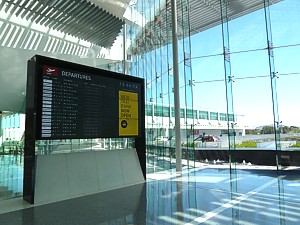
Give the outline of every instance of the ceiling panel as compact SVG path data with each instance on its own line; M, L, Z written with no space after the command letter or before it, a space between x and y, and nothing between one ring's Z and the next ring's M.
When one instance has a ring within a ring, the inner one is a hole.
M177 0L177 10L178 32L178 38L181 39L190 32L190 36L221 24L221 15L220 0L189 0L189 6L182 6L181 1ZM146 24L144 28L140 29L140 32L137 36L131 48L131 52L138 54L143 54L160 46L171 42L172 38L171 21L171 11L170 2L167 2L167 8L166 6L159 11L156 17ZM228 19L231 20L242 16L263 8L264 5L262 0L228 0ZM282 0L273 0L272 3L274 4ZM151 32L151 36L147 37L147 32ZM161 23L156 22L158 17L161 22ZM189 18L189 22L186 22L187 18Z
M123 19L102 8L102 6L112 5L109 2L105 3L99 1L77 0L34 0L30 1L14 0L9 1L2 1L0 8L4 8L5 12L12 14L18 15L22 18L68 34L90 42L99 46L110 48L113 44L117 36L120 32L124 23ZM121 15L126 8L119 7L115 10L115 14ZM116 1L120 6L126 6L128 0Z

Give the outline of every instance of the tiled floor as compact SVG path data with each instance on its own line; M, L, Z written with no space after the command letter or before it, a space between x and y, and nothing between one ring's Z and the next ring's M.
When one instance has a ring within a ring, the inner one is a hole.
M0 204L0 213L11 210L14 208L19 210L0 214L0 225L7 225L112 225L135 224L140 225L147 224L151 225L178 224L205 224L226 225L230 224L251 225L257 224L266 225L300 225L300 173L296 171L286 171L279 174L275 171L249 170L239 170L230 173L228 169L218 168L214 169L208 168L206 169L184 170L181 175L171 171L152 174L149 174L146 183L129 187L45 205L33 206L25 204L19 199L4 201Z

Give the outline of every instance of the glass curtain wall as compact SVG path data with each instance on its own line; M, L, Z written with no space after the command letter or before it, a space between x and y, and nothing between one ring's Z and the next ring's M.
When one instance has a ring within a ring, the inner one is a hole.
M253 165L269 166L280 169L286 166L299 166L299 130L300 122L297 116L299 114L297 84L299 73L297 68L299 44L299 3L295 0L279 1L259 0L248 5L241 1L219 0L210 5L203 2L195 5L187 1L177 1L179 40L179 61L181 106L182 154L187 166L200 166L204 163L221 164L228 168L238 165L253 169ZM131 39L131 60L132 74L146 78L147 87L147 136L148 152L153 157L152 165L163 165L158 169L174 168L174 110L172 66L171 25L170 2L161 0L152 2L140 0L135 5L137 14L143 15L143 24L139 25ZM191 35L192 14L201 8L210 8L219 15L218 25ZM289 12L287 16L282 16L285 12ZM242 11L237 15L237 9Z
M230 48L229 25L229 10L230 10L228 2L225 0L220 0L222 29L223 45L224 69L226 94L225 93L226 98L227 108L227 115L232 114L233 114L234 110L233 99L233 88L234 76L232 76L231 65L230 52ZM234 122L229 122L229 120L228 120L227 128L228 127L227 141L228 139L229 158L228 157L230 167L231 169L233 164L234 166L236 161L235 156L235 127L236 123Z
M148 168L148 172L175 168L175 129L174 106L173 71L172 48L171 42L172 38L171 9L171 2L168 0L157 0L153 1L137 1L130 5L131 21L136 21L127 25L131 32L129 38L130 46L127 51L131 58L130 74L144 78L146 85L146 125L147 151L149 163ZM189 12L189 4L187 0L177 1L179 48L178 46L179 58L181 109L182 149L184 165L194 167L194 121L197 115L197 111L193 109L193 83L191 65L191 58Z
M299 48L299 37L298 33L299 21L299 3L293 0L280 2L264 0L258 1L257 5L259 9L232 20L232 9L239 3L219 0L221 11L221 25L201 32L191 37L191 43L193 51L192 57L195 83L197 87L201 85L202 89L194 89L194 106L199 104L201 98L202 107L211 107L221 110L227 107L227 133L222 132L222 145L230 150L229 156L233 156L232 162L250 167L254 164L277 167L282 170L287 166L295 166L300 164L298 155L299 145L299 128L300 122L297 116L298 110L296 100L299 96L296 85L299 77L299 72L295 64L300 60L296 53ZM210 157L206 154L200 154L200 161ZM209 123L217 116L210 113ZM222 118L217 119L221 122L226 116L222 113ZM287 17L281 16L285 12L289 12ZM201 111L202 118L206 118L205 113ZM210 103L205 102L206 98L211 99ZM205 94L201 94L201 90L206 90ZM218 156L214 156L214 160L218 160ZM212 75L219 74L218 78ZM204 72L204 77L199 71ZM241 133L238 128L243 129Z
M279 163L283 168L286 166L299 166L300 159L298 155L300 144L300 129L299 131L300 121L299 116L300 110L299 105L297 102L300 96L299 91L297 91L300 79L299 61L300 39L299 31L300 25L300 17L299 13L300 7L300 2L296 0L286 0L270 6L269 8L270 18L269 18L272 29L272 48L274 56L274 63L275 67L274 74L276 78L276 87L278 106L278 113L280 118L277 122L278 128L278 133L280 133L280 145L281 153L279 159Z
M194 82L192 72L191 52L190 31L190 19L189 17L190 13L190 9L189 0L182 0L179 9L181 17L180 21L179 38L183 38L179 43L179 52L183 52L179 56L179 62L183 62L179 68L179 74L182 75L180 81L180 88L184 89L179 93L184 99L181 105L185 106L186 110L185 125L184 129L186 132L183 138L185 138L184 145L182 149L183 151L182 157L186 162L187 167L195 167L195 159L194 133L195 121L197 117L197 111L193 107L193 90ZM183 71L181 73L181 66Z
M276 50L283 50L291 56L297 58L293 51L299 44L299 37L297 43L297 36L294 32L297 26L297 18L296 13L291 13L288 18L278 17L278 12L289 11L286 7L295 12L299 8L299 4L295 1L288 1L275 3L271 1L266 0L258 2L261 9L234 20L228 22L228 31L230 47L230 59L232 71L232 75L234 80L233 87L234 110L243 113L246 132L245 136L236 136L235 140L236 144L237 163L244 163L276 166L280 169L284 166L295 165L300 163L296 156L298 130L300 122L292 113L294 111L287 109L294 104L287 104L287 99L285 95L293 91L292 82L288 83L286 79L278 79L281 77L278 68L285 60L281 57L276 55ZM257 159L249 157L247 162L246 155L240 151L249 149L255 150L260 157L266 159ZM297 69L292 72L282 73L285 74L290 74L292 80L296 84L297 76ZM293 63L289 64L285 64L284 68L288 70L293 70ZM290 26L290 31L284 32ZM279 88L280 83L285 84ZM281 104L287 106L284 109ZM283 75L283 77L290 77L287 75ZM276 45L274 40L278 40Z

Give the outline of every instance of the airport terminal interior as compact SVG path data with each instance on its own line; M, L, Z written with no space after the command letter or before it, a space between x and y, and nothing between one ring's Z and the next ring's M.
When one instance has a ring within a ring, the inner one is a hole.
M300 68L300 0L44 0L0 0L0 224L7 225L168 225L178 224L239 225L300 225L300 111L299 100ZM79 86L86 88L77 92Z

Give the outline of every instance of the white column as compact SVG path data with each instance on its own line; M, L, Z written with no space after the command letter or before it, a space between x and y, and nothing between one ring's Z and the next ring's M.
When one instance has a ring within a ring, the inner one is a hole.
M172 0L171 2L172 16L172 38L173 60L173 68L174 90L174 103L175 123L175 127L176 149L176 171L182 171L182 162L181 143L181 139L180 118L180 100L179 83L179 79L178 58L178 47L177 26L177 11L176 0Z

